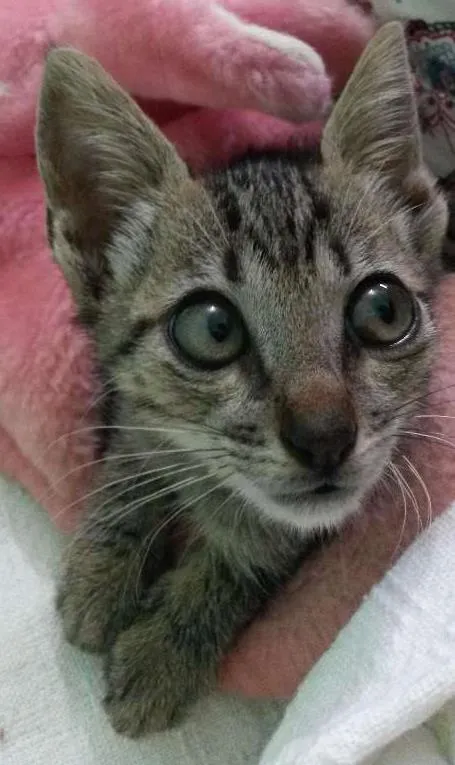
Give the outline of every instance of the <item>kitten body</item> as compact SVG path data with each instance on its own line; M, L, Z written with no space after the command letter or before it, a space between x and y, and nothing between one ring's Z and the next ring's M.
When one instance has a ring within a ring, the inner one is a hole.
M446 224L446 206L422 163L414 99L401 28L393 23L382 30L364 54L324 131L320 152L253 155L201 180L192 178L172 147L110 78L92 61L72 51L54 51L49 57L41 99L37 153L47 195L50 236L56 257L73 292L80 318L94 337L106 389L104 456L98 487L91 494L86 520L68 552L58 603L68 639L86 649L106 652L107 709L116 730L131 735L164 728L176 720L191 702L214 686L218 664L238 633L296 567L314 533L337 525L357 510L390 461L398 437L425 390L434 344L431 297L439 275L439 255Z

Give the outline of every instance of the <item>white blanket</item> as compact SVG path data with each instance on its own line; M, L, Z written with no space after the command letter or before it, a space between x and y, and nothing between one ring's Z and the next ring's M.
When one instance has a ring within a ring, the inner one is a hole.
M0 477L0 765L257 765L261 752L282 714L281 705L274 702L251 703L217 696L201 704L181 730L136 743L121 738L112 731L101 707L102 683L99 665L92 658L62 643L54 608L54 575L61 552L63 542L42 510L17 487L10 485Z
M261 760L261 765L407 765L455 762L455 705L448 702L455 697L455 504L425 532L374 590L331 648L306 679ZM377 753L401 735L401 740L381 755ZM430 727L412 731L437 714Z
M21 490L0 480L0 765L190 765L256 765L273 730L278 727L261 760L261 765L434 765L455 762L455 704L447 704L455 694L455 506L414 544L383 582L379 584L332 647L306 679L281 724L281 704L270 702L248 702L216 696L200 705L182 729L138 743L126 742L111 731L101 708L102 684L98 665L93 659L62 644L54 612L54 575L63 543L43 512Z

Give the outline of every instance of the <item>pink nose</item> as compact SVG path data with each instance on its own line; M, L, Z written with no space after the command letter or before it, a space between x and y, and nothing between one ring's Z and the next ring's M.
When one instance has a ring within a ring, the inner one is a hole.
M354 409L347 392L336 383L319 382L307 387L303 395L287 404L282 413L280 434L283 443L287 449L302 465L315 472L319 478L327 478L344 462L354 449L357 437L357 426Z

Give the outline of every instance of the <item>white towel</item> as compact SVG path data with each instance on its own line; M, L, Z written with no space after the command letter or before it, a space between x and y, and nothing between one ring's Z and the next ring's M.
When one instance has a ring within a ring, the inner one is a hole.
M455 761L455 704L446 704L455 692L455 506L424 533L372 594L303 684L262 758L262 765L438 765ZM182 729L135 744L113 734L101 708L102 684L96 661L62 644L53 604L55 570L63 543L43 513L21 490L0 480L0 765L193 765L257 765L261 751L280 719L280 705L269 702L248 703L216 696L201 704ZM431 725L421 725L431 718Z
M308 676L290 706L283 722L264 753L261 765L378 765L431 764L430 753L422 760L421 747L432 747L433 763L454 762L455 712L452 704L442 709L455 695L455 504L447 513L438 519L413 545L380 584L376 587L327 653ZM420 730L398 742L380 757L378 753L391 742L427 721L439 712L432 729ZM443 750L439 756L436 744Z
M260 753L281 716L281 705L273 702L252 703L216 696L200 705L182 729L135 743L117 736L111 729L101 706L103 688L98 664L90 657L62 643L54 606L54 576L63 542L42 510L18 488L9 484L0 477L0 765L257 765Z
M304 683L263 756L262 765L437 765L455 761L455 704L446 704L455 692L455 506L424 533L371 595ZM0 480L0 765L165 765L256 765L265 742L280 719L280 704L267 703L252 704L216 696L203 703L181 730L138 743L126 742L111 731L101 708L102 684L97 665L90 657L61 644L60 633L54 613L54 573L63 543L41 510L19 489ZM439 712L430 725L412 730ZM384 753L379 751L401 735Z

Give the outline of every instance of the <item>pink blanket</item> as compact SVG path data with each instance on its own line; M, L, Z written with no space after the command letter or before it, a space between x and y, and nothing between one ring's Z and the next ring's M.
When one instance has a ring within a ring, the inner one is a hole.
M318 122L328 104L331 81L335 92L341 88L372 30L372 21L346 0L186 0L135 0L126 4L110 0L3 0L0 9L0 203L0 469L20 482L41 501L61 528L71 529L83 509L80 498L86 491L94 465L97 387L89 340L74 324L72 303L61 275L52 262L44 233L43 198L33 155L34 112L45 53L52 44L70 43L97 57L141 102L196 171L225 161L249 147L269 147L314 141L318 134ZM418 531L411 500L407 499L409 522L403 527L403 495L395 488L395 496L375 501L368 512L347 529L343 538L306 565L284 595L271 605L269 613L249 629L223 669L224 686L254 694L288 695L327 646L398 553ZM452 495L453 477L440 456L450 456L450 448L441 449L441 442L417 439L413 458L433 496L433 514L443 509ZM427 496L409 466L406 481L414 483L423 523L427 523ZM437 388L451 378L451 354L444 354L434 382ZM448 281L440 302L441 314L455 291L455 283ZM421 420L427 433L450 425L450 420L437 419L436 424ZM455 339L447 321L443 342L448 349ZM301 126L280 120L309 120ZM448 410L438 404L438 414Z

